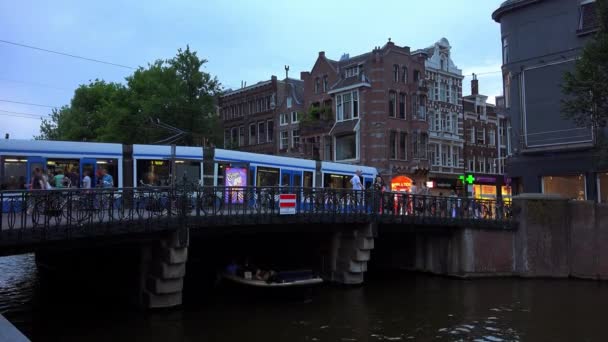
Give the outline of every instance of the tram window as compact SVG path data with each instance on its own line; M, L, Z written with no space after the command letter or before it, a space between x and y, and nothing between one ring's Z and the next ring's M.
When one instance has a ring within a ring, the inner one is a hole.
M312 188L313 186L313 173L309 171L304 171L304 176L303 187L306 188Z
M166 160L137 160L136 166L137 168L137 185L139 186L142 182L147 185L154 186L165 186L170 184L170 161Z
M217 184L219 186L223 186L225 185L224 181L225 167L231 165L227 163L217 163L218 167Z
M67 177L70 179L70 186L78 187L80 182L79 181L80 177L79 172L80 161L77 159L47 159L47 174L49 182L52 187L57 187L58 179L54 179L52 178L59 174L62 174L64 178ZM67 186L67 184L62 182L63 183L59 184L60 187Z
M256 180L256 184L258 187L277 186L279 183L279 169L273 168L262 167L258 167L257 170Z
M101 170L104 169L106 170L108 174L112 176L114 181L114 187L119 187L118 176L118 159L107 159L101 160L97 159L96 164L97 172L96 179L99 185L101 181Z
M3 160L2 164L3 169L1 173L2 177L0 180L0 190L13 190L26 189L27 169L27 161L25 157L8 157Z
M200 180L200 173L201 163L194 161L189 161L177 160L175 165L176 169L176 182L182 182L185 178L188 183L194 183L198 184Z
M353 186L350 183L350 176L331 174L325 174L324 177L324 187L327 188L332 188L336 189L345 188L349 188Z

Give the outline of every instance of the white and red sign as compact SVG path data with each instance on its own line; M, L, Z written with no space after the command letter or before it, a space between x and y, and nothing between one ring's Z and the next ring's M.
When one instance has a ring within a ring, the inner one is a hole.
M279 202L280 214L281 215L292 215L296 214L296 194L280 194Z

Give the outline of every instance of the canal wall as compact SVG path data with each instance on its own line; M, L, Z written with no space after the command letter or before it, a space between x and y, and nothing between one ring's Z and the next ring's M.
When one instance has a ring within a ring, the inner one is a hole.
M514 198L513 211L518 225L512 230L495 230L472 228L464 228L441 234L424 232L408 233L401 243L391 245L390 260L384 264L396 268L461 277L515 276L528 277L550 277L559 278L572 277L588 279L608 279L608 249L604 248L608 243L608 205L585 201L571 201L558 197L539 194L524 194ZM377 248L382 249L382 235Z

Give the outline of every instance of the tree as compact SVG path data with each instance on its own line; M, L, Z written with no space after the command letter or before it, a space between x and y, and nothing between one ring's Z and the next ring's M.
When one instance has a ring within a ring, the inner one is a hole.
M573 120L578 127L591 127L597 134L600 128L606 127L608 116L608 9L607 0L596 0L598 20L600 27L594 38L585 47L580 58L576 63L574 73L567 72L564 77L563 92L567 97L562 103L562 113L565 118Z
M150 119L158 119L167 124L179 128L188 133L181 142L190 145L200 145L204 138L217 144L221 141L222 135L215 107L215 97L220 93L220 84L216 78L201 70L207 61L198 57L196 53L187 46L185 50L179 49L177 55L170 60L158 60L145 67L140 67L131 75L126 78L126 85L95 80L87 85L81 85L75 92L70 105L53 111L49 120L43 120L40 128L42 134L36 139L91 141L129 143L152 143L168 137L174 134L151 125Z

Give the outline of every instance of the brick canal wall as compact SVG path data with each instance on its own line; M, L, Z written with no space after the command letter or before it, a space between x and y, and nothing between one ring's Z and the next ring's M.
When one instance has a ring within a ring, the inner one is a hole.
M418 233L408 238L409 242L406 246L410 253L394 253L399 260L391 260L392 266L438 274L466 277L505 276L540 277L575 277L589 279L608 279L608 249L603 246L608 246L608 205L584 201L569 201L557 197L535 194L525 194L514 198L514 213L520 225L514 230L508 231L486 230L467 228L456 231L449 234L437 235Z

